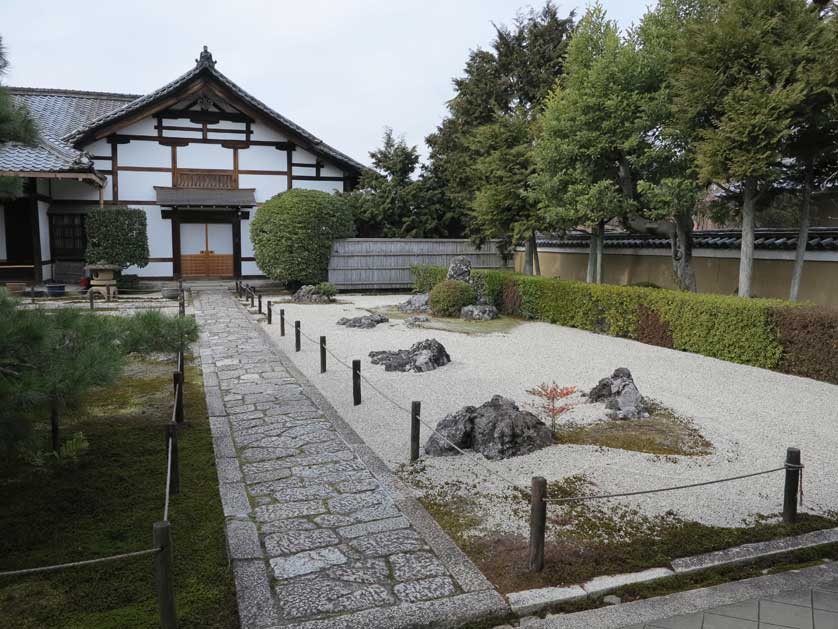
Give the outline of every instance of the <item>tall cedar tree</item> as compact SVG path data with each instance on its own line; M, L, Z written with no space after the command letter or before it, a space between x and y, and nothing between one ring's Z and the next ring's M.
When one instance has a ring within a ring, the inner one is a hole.
M820 19L819 11L804 0L728 0L712 4L708 17L689 27L676 45L672 83L677 124L685 134L696 136L696 161L702 177L741 197L742 233L738 292L740 296L751 297L756 204L785 177L785 164L800 112L806 109L805 103L819 93L832 89L836 40L829 21Z
M426 177L442 182L439 186L446 191L448 205L470 221L469 233L478 240L489 237L516 238L522 235L522 227L530 223L533 212L525 201L525 186L519 176L505 177L503 184L492 180L492 174L503 160L508 159L518 176L528 169L521 161L529 161L522 151L533 141L521 135L521 131L531 129L530 121L539 110L557 77L563 72L567 43L573 28L573 15L560 17L556 6L549 1L543 8L518 15L511 26L496 26L496 34L489 50L473 50L467 59L463 76L453 79L455 95L448 104L449 113L434 133L425 138L431 153ZM514 204L506 207L488 207L485 203L489 200L514 199ZM490 187L478 199L478 192L486 185ZM501 153L505 150L511 153L506 158Z
M26 109L15 104L11 96L4 87L0 84L0 142L17 142L27 144L33 144L37 138L37 132L34 122ZM22 189L22 182L21 178L5 177L0 177L0 198L6 198L18 196ZM5 73L9 64L5 49L0 36L0 79Z

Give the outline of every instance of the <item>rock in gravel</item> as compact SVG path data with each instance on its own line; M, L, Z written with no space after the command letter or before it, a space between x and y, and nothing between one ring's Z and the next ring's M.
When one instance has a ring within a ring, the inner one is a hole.
M413 295L406 301L398 305L397 307L399 311L411 313L415 312L424 313L429 313L431 310L429 303L429 293L418 293L420 294Z
M379 324L388 322L390 320L385 315L377 313L351 318L342 318L337 321L337 325L342 325L347 327L369 329L373 328Z
M617 605L622 603L621 598L615 595L607 595L602 599L604 604L613 605Z
M304 285L291 297L292 301L302 303L331 303L331 297L319 293L317 287L314 285Z
M617 368L610 377L601 379L588 395L589 400L593 402L605 402L606 407L609 411L608 416L613 419L637 419L649 417L648 409L636 385L630 372L627 368Z
M480 304L466 306L461 309L461 318L465 320L473 320L486 321L496 319L498 316L498 312L496 307L492 305L478 305Z
M448 268L446 280L457 280L466 282L470 282L471 272L471 261L467 258L463 256L457 256L451 260Z
M433 370L450 362L450 357L442 344L435 339L426 339L413 345L408 349L392 351L373 351L368 354L372 363L384 365L385 371L418 372L424 372Z
M422 315L414 315L416 316L411 316L404 320L407 327L417 327L417 324L430 321L430 317Z
M458 454L457 450L441 437L440 434L461 449L471 449L482 454L489 460L503 459L528 454L553 444L553 436L549 428L532 413L520 410L514 401L496 394L491 400L478 407L467 406L441 420L436 427L436 433L431 435L425 446L425 452L431 456L445 456Z

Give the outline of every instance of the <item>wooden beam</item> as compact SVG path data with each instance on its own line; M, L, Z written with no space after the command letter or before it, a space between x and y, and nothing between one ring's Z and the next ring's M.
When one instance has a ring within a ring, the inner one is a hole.
M32 245L33 249L34 281L39 284L43 279L43 273L41 261L40 223L39 216L37 194L37 180L31 177L28 182L30 188L27 192L29 199L32 229Z
M180 230L180 224L178 212L174 210L169 215L171 222L172 255L173 263L173 277L177 279L181 278L181 253Z
M112 138L107 139L111 145L111 165L113 172L111 176L112 188L112 198L115 202L119 200L118 185L118 151L117 149L119 142L115 141L110 142Z
M290 148L286 150L287 162L287 190L291 190L293 186L293 149Z

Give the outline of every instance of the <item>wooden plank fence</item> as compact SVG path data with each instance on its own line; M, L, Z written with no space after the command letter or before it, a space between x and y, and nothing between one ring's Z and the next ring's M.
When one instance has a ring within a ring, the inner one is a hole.
M512 260L504 261L497 249L497 241L488 241L479 251L468 239L403 239L352 238L334 241L328 271L328 280L340 290L408 289L412 287L411 267L420 264L447 266L454 256L465 256L470 259L474 268L497 269L511 269Z

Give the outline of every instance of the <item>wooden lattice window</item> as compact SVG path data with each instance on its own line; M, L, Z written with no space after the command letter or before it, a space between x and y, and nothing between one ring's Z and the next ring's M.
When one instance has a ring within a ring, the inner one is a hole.
M70 260L83 260L86 247L85 223L83 214L50 214L50 225L52 237L52 257Z

